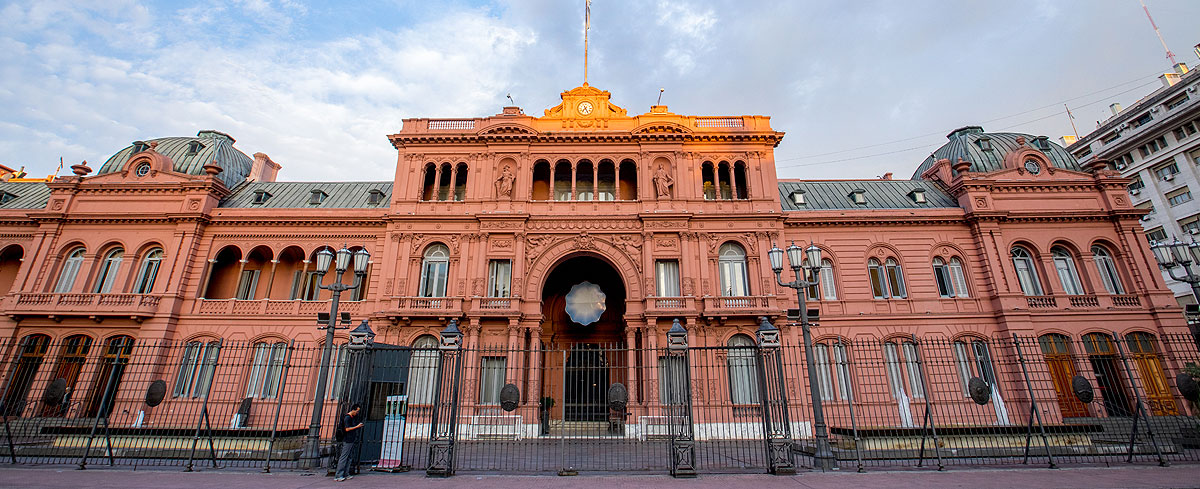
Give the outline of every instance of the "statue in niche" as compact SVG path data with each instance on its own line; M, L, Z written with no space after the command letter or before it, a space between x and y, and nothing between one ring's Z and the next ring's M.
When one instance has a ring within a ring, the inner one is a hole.
M673 179L665 168L661 163L652 178L656 189L657 197L669 197L673 183Z
M511 197L513 183L515 179L509 166L505 166L502 170L500 177L494 183L497 195L497 197L506 196Z

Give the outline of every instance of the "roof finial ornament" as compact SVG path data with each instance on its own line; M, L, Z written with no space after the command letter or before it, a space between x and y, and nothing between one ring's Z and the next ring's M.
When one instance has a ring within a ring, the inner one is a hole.
M1018 136L1016 139L1016 144L1019 146L1025 146L1026 144L1026 140L1024 136Z
M150 141L148 144L149 147L149 151L155 151L157 146L159 145L159 141Z
M223 172L223 167L219 166L215 158L211 163L204 165L203 168L208 175L215 177L219 174Z
M972 164L971 162L965 159L960 155L957 160L952 167L957 174L961 174L970 171Z
M92 169L88 165L86 160L84 160L79 164L70 166L72 170L77 176L82 177L90 173L91 173Z

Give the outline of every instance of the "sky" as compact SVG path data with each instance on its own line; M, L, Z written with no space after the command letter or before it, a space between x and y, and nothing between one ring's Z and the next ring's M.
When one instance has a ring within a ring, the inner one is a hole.
M43 176L86 159L94 169L134 140L193 135L210 128L233 135L243 153L263 152L282 165L280 181L389 181L395 176L396 152L385 136L399 131L405 118L481 117L499 113L509 94L530 115L558 104L560 93L583 83L583 0L387 1L212 0L207 2L34 0L0 2L0 163ZM1027 1L780 1L592 0L589 84L611 92L614 102L634 114L647 112L660 92L672 112L690 115L768 115L774 128L788 133L774 153L780 178L875 178L889 171L904 179L956 128L966 125L1057 137L1074 133L1063 104L1070 108L1081 137L1110 115L1109 103L1129 105L1162 85L1156 77L1171 66L1137 0ZM1180 62L1200 68L1193 46L1200 42L1200 2L1193 0L1145 0L1166 41Z

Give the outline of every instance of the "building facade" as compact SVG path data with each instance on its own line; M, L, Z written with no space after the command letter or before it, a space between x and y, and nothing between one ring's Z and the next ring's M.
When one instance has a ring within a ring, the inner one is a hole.
M907 180L792 180L777 178L772 152L785 136L763 116L685 116L659 105L634 116L612 102L609 93L586 85L561 93L562 103L537 117L510 106L494 116L466 119L408 119L388 138L397 151L395 178L387 182L276 182L277 164L264 154L244 155L228 135L214 131L135 143L111 156L94 174L86 162L50 183L0 183L0 249L1 335L9 339L10 379L5 401L11 414L31 416L45 386L68 358L120 355L122 345L189 345L158 352L161 362L136 385L117 378L112 389L99 388L109 370L82 370L66 376L81 418L102 413L105 392L136 405L151 378L166 379L168 403L188 403L206 345L237 341L250 346L239 356L223 356L219 385L233 399L266 397L260 368L273 345L323 342L314 315L328 310L333 273L317 273L315 255L324 248L366 249L372 257L361 287L342 295L341 311L369 322L378 345L435 347L438 332L454 319L466 335L462 395L471 410L496 405L501 384L515 384L528 411L525 436L537 436L537 407L547 397L559 402L548 414L557 421L588 420L593 408L605 412L607 384L629 385L629 415L646 425L673 394L661 386L667 331L676 319L688 331L691 348L751 347L764 317L780 327L785 345L801 345L800 330L785 318L798 297L776 283L766 255L771 247L813 243L824 252L807 304L820 312L815 335L822 383L851 397L875 395L898 424L921 424L914 391L925 391L917 371L890 367L913 362L915 338L940 338L953 345L959 369L930 377L952 387L975 374L995 385L1018 384L1016 363L991 366L1012 336L1039 338L1043 345L1086 341L1106 352L1125 341L1147 339L1146 362L1126 381L1152 384L1155 416L1190 410L1169 389L1182 359L1153 339L1188 332L1177 304L1158 272L1140 224L1145 212L1129 200L1129 179L1100 165L1087 165L1044 137L961 128ZM1070 402L1070 374L1090 366L1053 365L1043 378L1049 421L1099 413ZM862 355L890 365L878 384L855 386L846 371L827 368L848 346L866 340L882 346ZM702 374L706 387L695 390L695 402L721 400L735 409L753 397L740 373ZM316 363L287 371L301 397L315 398ZM807 380L795 362L783 376L787 394L807 407ZM429 398L414 355L407 391L414 410ZM1022 424L1029 413L989 413L989 423ZM810 432L808 412L795 406L796 437ZM252 424L271 419L270 402L248 410ZM621 357L588 357L581 349L621 348ZM1013 404L1031 394L1015 387L1003 395ZM723 352L718 363L736 371L736 354ZM587 367L604 372L601 379L571 373ZM157 410L136 422L153 424ZM961 392L951 402L968 404Z
M1129 192L1135 207L1148 212L1141 220L1148 239L1153 242L1168 242L1177 239L1189 242L1200 232L1200 204L1193 200L1193 191L1200 189L1200 137L1196 134L1200 126L1200 103L1196 91L1200 84L1200 77L1181 63L1175 72L1162 75L1163 86L1126 109L1114 104L1112 117L1105 121L1095 130L1067 148L1082 164L1106 160L1110 167L1130 179ZM1196 304L1190 284L1174 280L1164 270L1163 277L1181 304Z

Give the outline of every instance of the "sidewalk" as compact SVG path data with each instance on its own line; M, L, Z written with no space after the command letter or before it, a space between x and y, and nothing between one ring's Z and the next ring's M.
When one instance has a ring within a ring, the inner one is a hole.
M944 471L880 471L861 474L850 472L829 473L807 472L793 476L781 477L766 475L703 475L696 479L676 479L661 475L616 475L563 477L551 476L461 475L446 479L430 479L419 473L395 474L365 473L345 483L335 483L332 478L288 471L271 474L219 470L187 473L179 471L90 469L82 472L68 467L38 467L0 466L0 487L43 488L154 489L229 489L245 487L280 489L319 488L388 488L403 487L515 489L531 489L586 486L613 489L652 487L656 489L753 487L757 489L782 488L878 488L917 487L923 489L959 488L984 489L988 488L1087 489L1122 488L1177 488L1200 487L1200 464L1182 464L1166 468L1139 465L1102 468L1067 468L1052 470L1043 468L983 469L958 469Z

